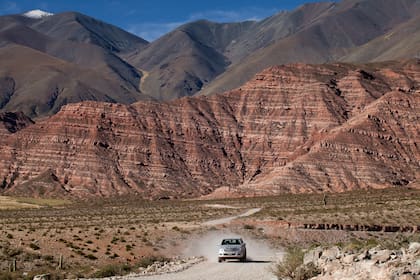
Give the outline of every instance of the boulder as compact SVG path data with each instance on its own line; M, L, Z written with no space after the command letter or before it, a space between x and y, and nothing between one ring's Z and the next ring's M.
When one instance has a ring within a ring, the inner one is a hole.
M353 264L357 258L356 257L355 255L351 254L352 255L347 255L342 258L343 265L344 264Z
M40 275L37 275L33 277L33 280L49 280L51 279L51 275L49 274L44 274Z
M316 265L318 264L318 261L322 254L323 249L321 247L317 247L307 252L304 256L303 262L305 266L306 265L310 263L312 263Z
M420 254L420 243L418 242L414 242L410 243L408 250L409 253L417 255Z
M324 260L331 261L332 261L341 257L341 252L339 247L335 246L330 248L329 248L323 251L321 256L320 258Z
M378 251L374 251L376 252L373 254L372 253L371 260L376 262L374 263L384 263L391 259L391 255L395 255L392 251L388 250L382 250Z
M408 274L404 274L400 276L399 275L398 280L415 280L415 279L412 275Z

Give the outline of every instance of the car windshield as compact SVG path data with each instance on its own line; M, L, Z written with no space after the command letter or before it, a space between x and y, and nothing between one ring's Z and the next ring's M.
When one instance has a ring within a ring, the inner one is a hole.
M225 239L222 241L222 245L240 245L241 243L239 239Z

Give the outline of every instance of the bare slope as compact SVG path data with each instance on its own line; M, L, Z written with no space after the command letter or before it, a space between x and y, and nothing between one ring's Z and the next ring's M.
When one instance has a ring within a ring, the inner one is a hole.
M6 47L0 48L0 58L2 62L0 69L0 110L5 111L22 111L29 116L33 117L46 115L54 113L60 109L63 104L78 102L85 100L97 100L109 102L130 103L146 97L137 92L122 87L120 83L100 72L58 59L36 50L18 45L11 44Z
M420 16L417 16L397 26L389 31L385 34L353 50L352 52L341 59L343 61L355 62L370 61L381 61L401 59L413 57L420 58Z
M211 94L236 88L248 80L256 73L269 66L293 62L318 63L337 61L342 57L351 53L356 47L366 44L397 26L415 17L420 9L419 1L411 0L396 1L390 0L349 0L336 3L317 3L307 4L290 13L280 14L272 18L271 28L265 33L283 31L265 44L244 56L239 62L234 64L200 92L204 94ZM407 53L401 51L395 54L391 51L380 60L385 60L411 57L412 50ZM379 60L373 53L366 53L357 55L364 60L354 59L360 62L366 62ZM247 34L245 41L252 40ZM262 29L256 25L257 31ZM412 38L407 42L414 42ZM259 34L254 32L249 34Z
M147 41L115 26L77 12L65 12L46 17L36 21L30 25L33 29L51 37L56 39L87 43L96 45L110 51L120 53L131 51L135 49L142 49L148 45Z
M228 45L240 34L254 24L254 22L231 23L221 24L202 20L186 24L169 33L152 43L144 50L140 52L136 51L126 57L126 60L140 69L146 70L150 73L144 81L144 87L147 92L158 99L165 100L173 99L179 97L193 95L218 75L224 72L226 68L230 63L228 59L224 54Z
M121 59L114 53L101 46L74 39L65 41L66 36L50 37L51 31L43 33L34 29L33 25L40 24L44 27L48 26L47 18L39 19L31 19L18 15L0 17L0 53L8 55L0 66L1 80L13 80L14 94L11 94L11 87L0 87L0 110L21 110L33 117L52 114L58 111L61 105L82 100L101 100L110 102L131 103L139 100L150 99L147 95L142 94L140 90L140 82L142 73ZM39 104L45 95L54 95L62 87L64 83L73 85L66 88L66 98L59 98L59 102ZM67 67L60 70L69 72L60 73L60 82L56 81L57 69L43 67L53 58L60 65L64 61L68 62ZM70 22L66 21L53 26L64 32L65 25ZM40 52L47 57L45 62L39 60ZM120 33L125 34L122 30L113 30L115 37ZM100 36L103 40L108 39L106 32ZM65 75L69 81L64 81ZM129 45L130 39L125 41ZM26 48L32 48L32 52ZM80 69L75 71L69 69ZM54 21L48 24L53 25ZM14 51L10 51L12 47Z

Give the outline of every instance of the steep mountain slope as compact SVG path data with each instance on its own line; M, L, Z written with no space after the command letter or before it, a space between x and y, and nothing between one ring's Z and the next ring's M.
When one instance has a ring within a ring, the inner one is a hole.
M75 64L64 61L45 54L36 50L18 45L11 44L0 49L0 58L2 62L0 69L0 110L5 111L22 111L29 116L33 117L42 116L54 113L60 109L63 104L78 102L85 100L96 100L110 102L131 103L141 99L145 99L148 97L136 92L134 92L122 87L120 83L109 77L107 77L101 72L78 66Z
M230 42L225 53L226 55L232 63L240 62L245 57L251 54L259 49L264 48L279 40L292 35L309 26L318 19L326 15L335 7L335 3L329 2L322 2L318 3L303 5L292 11L288 12L281 12L263 20L255 23L249 29L242 33L235 40Z
M395 27L385 34L379 37L374 39L366 44L359 47L354 50L349 54L339 60L352 62L373 61L381 61L403 59L409 57L420 57L420 15Z
M215 23L203 20L186 24L169 33L152 43L144 50L140 52L136 51L126 56L126 60L140 69L148 71L147 77L144 81L143 86L144 90L158 99L166 100L184 96L189 96L194 94L215 77L224 72L226 68L230 63L224 54L228 45L239 35L255 23L253 22L231 23L223 24Z
M415 17L420 10L420 3L415 0L394 1L390 0L348 0L335 3L321 3L307 4L292 12L279 15L275 21L280 25L287 23L289 34L283 27L283 34L270 44L263 46L233 65L200 92L204 94L211 94L228 90L235 88L247 81L257 72L271 65L296 62L315 63L338 61L344 56L350 53L356 48L384 34L394 27ZM397 56L389 55L384 59L396 59L401 57L402 51ZM376 60L366 54L366 62ZM411 57L409 52L404 58Z
M420 152L417 142L419 137L420 75L420 61L414 60L408 62L367 65L333 64L315 65L295 64L268 68L237 90L209 97L183 98L166 103L140 102L130 106L93 102L66 105L55 115L0 139L0 180L6 193L57 196L70 195L82 197L91 196L106 196L128 193L139 193L146 197L187 197L210 193L218 187L229 187L231 191L249 195L284 192L342 191L349 189L372 187L378 188L411 184L418 180Z
M273 65L298 62L311 63L322 63L336 61L356 62L360 63L417 57L420 52L418 31L420 4L418 0L344 0L337 2L325 2L305 4L292 11L279 13L259 22L251 21L236 23L217 23L201 20L185 24L150 44L134 35L108 24L76 12L68 12L52 15L36 11L36 16L40 13L47 16L30 17L21 15L0 16L0 47L10 44L16 44L32 48L85 69L94 71L119 85L123 92L129 92L124 103L151 98L158 100L169 100L198 93L208 95L226 91L240 86L261 70Z
M120 53L128 52L134 50L140 50L149 44L147 41L110 24L106 23L85 15L75 12L65 12L46 17L31 24L31 28L51 37L56 39L87 43L93 44L110 51Z
M139 91L139 86L141 75L138 71L111 52L94 45L69 41L57 40L38 32L24 25L14 24L8 28L4 28L0 33L0 41L3 46L10 44L18 44L24 46L29 47L47 54L79 65L82 67L91 69L102 73L113 78L123 86L133 91Z
M77 102L83 100L99 100L124 103L129 103L150 98L140 92L140 82L142 73L121 59L112 52L96 45L80 42L53 38L32 28L33 25L42 23L43 27L47 27L47 19L55 18L59 15L36 19L18 15L0 17L0 47L7 47L5 51L10 57L0 67L0 71L6 75L1 78L7 78L26 83L15 85L19 89L31 88L31 92L24 90L20 94L18 90L12 99L6 97L10 94L6 91L0 91L0 110L21 110L25 107L24 112L34 117L57 112L61 105L71 102ZM64 68L70 71L67 76L73 80L66 83L74 85L67 88L66 96L53 106L43 105L41 109L36 107L42 104L38 102L43 96L54 93L54 88L60 88L63 84L65 74L61 74L60 83L53 86L52 82L57 74L56 69L50 69L51 73L45 69L43 63L35 64L39 55L38 51L55 58L69 62L74 65ZM85 91L77 92L78 88L77 84L84 84L83 88L96 89L85 96L81 96ZM34 57L28 56L27 48L15 48L16 44L34 49ZM90 80L86 77L92 77L92 73L84 77L78 76L94 72L95 79ZM37 99L30 96L41 96L39 100L33 103ZM32 70L34 74L28 75L28 69ZM14 48L15 52L9 52L10 48ZM107 36L102 36L103 40L107 40ZM26 57L26 61L22 60L21 56ZM14 71L9 71L12 64ZM43 73L42 78L36 73ZM15 100L16 96L19 96L19 101ZM37 78L31 81L30 77ZM76 71L68 69L80 69ZM16 66L18 62L22 64ZM11 103L6 105L6 101ZM109 86L104 87L105 83ZM20 51L24 51L23 55Z

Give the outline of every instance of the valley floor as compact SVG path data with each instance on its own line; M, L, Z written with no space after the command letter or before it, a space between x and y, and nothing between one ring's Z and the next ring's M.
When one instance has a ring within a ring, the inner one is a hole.
M163 260L180 257L202 256L207 260L184 271L166 276L151 276L143 279L176 279L190 276L194 279L210 279L215 276L219 279L247 279L240 275L248 275L254 279L273 279L272 269L281 258L284 249L289 247L308 248L315 245L349 247L360 249L378 246L385 248L400 248L420 239L420 190L404 188L394 189L359 191L337 194L310 194L298 195L286 194L281 196L210 200L187 200L149 201L134 197L126 197L78 202L66 202L5 198L10 201L14 201L12 209L0 210L0 275L13 279L25 279L37 274L51 273L58 279L100 277L137 273L157 260ZM242 264L234 261L220 264L216 262L217 244L225 236L242 236L249 247L249 261ZM57 269L61 258L61 269ZM10 272L15 265L16 271Z

